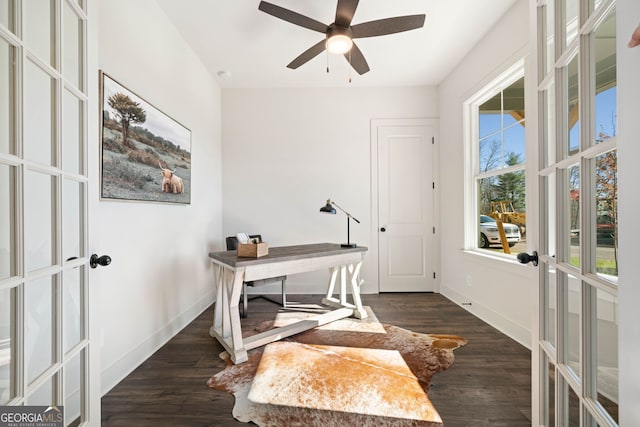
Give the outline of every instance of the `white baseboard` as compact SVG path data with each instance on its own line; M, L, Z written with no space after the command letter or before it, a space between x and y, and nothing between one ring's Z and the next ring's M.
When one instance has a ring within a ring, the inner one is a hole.
M440 293L472 314L484 321L527 348L531 351L531 330L515 323L494 310L458 293L445 285L441 285ZM463 302L472 304L470 305L463 305Z
M182 313L176 317L165 326L153 334L115 362L101 372L101 395L102 397L160 348L165 344L213 303L215 299L215 292L213 291L208 293Z

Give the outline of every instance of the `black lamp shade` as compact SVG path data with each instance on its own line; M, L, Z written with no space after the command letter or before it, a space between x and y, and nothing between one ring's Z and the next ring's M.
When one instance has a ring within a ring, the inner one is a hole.
M332 214L336 214L336 210L331 203L328 199L326 205L320 208L320 212L322 212Z

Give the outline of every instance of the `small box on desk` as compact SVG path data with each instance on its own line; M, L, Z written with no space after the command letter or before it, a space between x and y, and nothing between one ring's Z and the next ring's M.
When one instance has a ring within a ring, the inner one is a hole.
M244 257L257 258L263 256L268 255L268 245L265 241L260 243L249 243L245 244L241 243L238 244L237 253L237 257Z

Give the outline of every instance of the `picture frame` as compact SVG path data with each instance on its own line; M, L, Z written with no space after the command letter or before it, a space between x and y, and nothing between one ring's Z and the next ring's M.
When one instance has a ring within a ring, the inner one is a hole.
M120 83L100 69L100 152L101 200L111 200L187 204L191 204L191 131L187 128Z

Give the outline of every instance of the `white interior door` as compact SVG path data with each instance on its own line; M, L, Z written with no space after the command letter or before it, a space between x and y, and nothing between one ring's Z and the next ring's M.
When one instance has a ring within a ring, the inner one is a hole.
M434 247L434 213L433 144L435 136L435 124L425 121L421 124L399 125L380 124L377 128L378 190L378 244L379 288L380 292L429 292L435 290Z
M87 141L88 137L87 42L86 0L0 0L0 405L18 406L30 405L63 407L65 424L99 424L99 396L91 393L99 379L99 368L90 356L89 269L87 208L88 204Z

